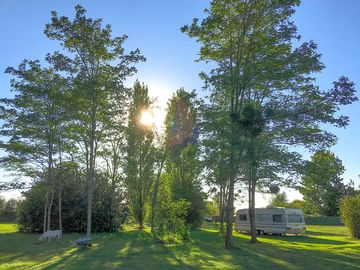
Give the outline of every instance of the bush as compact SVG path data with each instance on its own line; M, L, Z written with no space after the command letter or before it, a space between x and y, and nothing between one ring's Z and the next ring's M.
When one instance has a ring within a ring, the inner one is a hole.
M6 200L1 197L0 198L0 221L3 222L12 222L16 221L16 215L17 207L19 202L17 199L13 199L13 198L6 201Z
M360 210L359 212L360 206L360 194L356 194L358 195L348 196L344 197L344 198L340 206L340 211L342 219L346 227L347 227L354 238L360 239Z
M92 214L92 232L110 232L118 230L125 221L128 215L128 209L122 202L123 197L120 192L116 192L115 205L113 218L111 215L111 184L103 177L97 174L97 180L95 184ZM85 190L86 188L86 183L83 178L70 177L63 179L62 200L62 224L64 232L82 232L86 231L86 219L87 199ZM21 201L18 211L18 220L20 231L41 232L43 228L44 203L46 191L46 187L43 183L39 182L23 194L24 200ZM58 215L58 200L56 191L51 215L51 229L55 229L59 228Z
M305 221L307 225L312 225L331 226L340 226L344 225L342 222L341 218L336 216L331 217L325 216L305 216Z
M188 238L189 234L189 227L186 222L186 220L191 203L187 201L182 199L182 200L175 201L168 203L164 203L159 206L155 222L155 237L164 241L168 242L172 242L176 239L183 240Z

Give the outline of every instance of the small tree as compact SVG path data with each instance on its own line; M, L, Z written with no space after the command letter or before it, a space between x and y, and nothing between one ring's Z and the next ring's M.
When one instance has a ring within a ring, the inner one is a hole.
M329 216L334 216L338 214L339 210L339 206L342 198L347 195L352 195L354 192L353 183L345 184L340 176L345 170L340 159L338 158L332 153L328 151L318 151L311 157L311 161L308 162L304 176L302 178L302 184L300 191L304 197L304 200L309 203L317 214Z
M219 214L218 204L214 201L210 200L206 201L205 202L205 210L204 212L205 216L212 218L213 217Z
M288 206L286 207L291 208L297 208L302 209L305 215L313 215L315 214L315 210L311 204L303 200L294 200L286 205Z
M164 203L159 206L158 209L159 212L155 221L156 233L156 237L164 241L168 242L172 242L177 239L182 240L187 238L189 233L189 228L187 224L186 225L186 220L191 203L182 199L177 201L173 201L169 203Z
M5 208L6 202L6 200L2 197L0 195L0 217L2 216Z
M351 196L346 196L343 200L340 206L340 211L342 219L345 225L349 230L351 234L354 238L360 239L360 210L359 212L360 206L360 194L355 195Z
M289 205L287 196L285 192L281 192L283 193L278 193L274 195L270 201L269 205L266 207L288 207L288 205Z

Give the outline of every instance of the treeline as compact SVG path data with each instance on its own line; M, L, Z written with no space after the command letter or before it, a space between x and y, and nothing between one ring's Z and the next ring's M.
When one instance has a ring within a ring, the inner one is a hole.
M305 169L299 184L299 191L303 196L303 200L296 200L289 202L285 191L274 195L269 204L269 207L277 207L298 208L303 209L304 213L308 215L327 216L340 216L340 206L344 198L359 193L360 191L355 189L352 179L348 184L345 184L341 176L344 173L345 169L340 159L330 152L322 150L314 153L310 161L306 163Z
M164 133L160 133L152 122L144 122L142 116L151 113L155 101L149 97L147 86L137 81L132 88L124 86L125 80L136 73L135 63L146 61L138 49L126 53L123 46L127 36L112 37L110 25L102 26L101 20L88 18L84 8L77 6L75 18L71 20L52 11L51 22L46 25L44 33L48 38L59 42L63 50L47 54L44 63L38 60L25 60L17 67L8 67L5 72L13 76L11 83L14 98L1 98L1 118L3 122L1 134L5 140L0 144L7 154L1 160L3 166L31 179L31 188L24 192L19 208L19 218L20 228L25 231L44 231L56 228L66 231L87 231L88 236L93 231L115 231L130 216L142 229L145 221L150 223L154 231L162 204L186 200L185 209L186 227L198 227L202 220L205 195L202 190L199 177L201 171L197 107L196 95L180 88L168 102ZM25 184L16 180L10 188L21 188Z
M340 77L330 90L321 90L315 84L314 74L324 69L315 42L302 42L291 17L301 1L264 1L212 0L203 20L196 19L189 25L182 26L181 30L200 44L199 60L211 64L211 72L201 74L208 95L203 101L198 99L195 93L179 89L169 101L163 135L156 131L152 122L142 118L143 114L151 112L154 101L149 97L147 87L137 81L132 88L124 87L125 80L136 73L135 65L145 60L138 49L127 53L123 46L127 36L111 37L111 25L102 26L100 19L87 18L83 7L77 5L75 18L71 21L53 11L51 21L45 28L45 35L50 39L58 41L63 50L46 55L44 67L37 61L26 60L16 68L8 68L7 72L15 78L11 82L14 98L1 100L2 137L9 139L0 145L7 153L1 163L33 179L33 188L24 195L26 202L36 186L41 185L40 200L43 230L51 228L57 219L61 230L66 200L82 200L73 204L87 208L86 221L77 229L86 229L89 236L99 215L106 213L108 229L117 227L117 215L123 217L122 211L129 207L132 219L142 228L148 221L154 235L164 235L170 240L179 234L184 238L189 227L197 227L202 219L204 207L204 184L208 187L219 209L220 222L225 233L225 246L230 249L234 244L232 239L234 204L238 189L244 189L248 198L252 241L256 242L255 227L255 191L275 192L281 186L294 186L301 175L306 173L308 164L296 150L297 145L310 151L328 148L337 142L335 135L323 129L326 124L345 128L349 121L348 117L337 114L341 107L357 101L354 84L347 77ZM65 191L66 183L75 184L80 193L69 195L70 191ZM81 221L86 217L82 211Z
M17 210L18 200L14 199L14 198L6 200L5 198L1 197L0 198L0 222L13 222L16 220L17 216Z

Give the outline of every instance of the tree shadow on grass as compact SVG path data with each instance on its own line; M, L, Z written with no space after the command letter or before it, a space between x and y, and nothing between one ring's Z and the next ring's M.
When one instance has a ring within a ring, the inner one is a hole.
M69 257L69 259L76 255L69 242L70 237L74 238L68 234L61 240L53 240L48 242L38 243L39 234L22 233L16 232L18 233L0 234L0 265L4 266L7 269L26 269L30 268L39 269L43 269L48 265L62 257L63 258Z
M344 241L323 239L309 236L300 236L280 237L274 238L270 242L271 236L259 237L259 243L254 245L243 243L244 239L239 236L235 236L242 244L239 245L242 252L251 253L255 256L260 256L269 260L269 266L276 264L281 265L287 269L360 269L360 242L358 243ZM271 267L266 267L271 269Z
M237 248L233 249L231 253L231 258L223 258L220 253L219 260L224 260L230 265L240 267L237 269L360 269L360 243L341 241L336 241L303 236L297 237L273 237L269 236L263 237L259 237L259 244L250 244L248 236L235 234L234 238ZM198 241L197 245L204 250L209 250L206 237L198 237ZM228 251L223 248L223 240L222 245L217 247L217 250L221 250L225 255ZM221 241L221 235L217 241ZM212 233L216 235L214 232L204 232L207 233Z
M86 250L77 250L77 256L72 257L68 256L60 259L52 264L47 266L45 269L84 269L88 270L93 269L187 269L186 263L174 257L170 251L172 246L155 243L150 233L143 231L129 231L124 233L102 234L94 234L93 237L94 246ZM186 251L186 247L183 247L183 251Z
M284 241L288 243L303 245L309 244L326 245L344 245L351 244L351 243L344 241L315 237L308 235L300 235L296 236L277 236L276 238L271 236L268 236L265 238L269 239L273 239L276 241Z
M248 236L234 234L234 240L237 248L230 250L225 250L223 236L215 231L193 231L191 240L178 244L166 245L155 242L149 232L136 230L116 233L93 234L94 247L84 250L71 246L67 241L79 238L78 234L65 234L62 241L38 245L30 244L38 235L14 234L13 243L6 247L0 247L0 264L16 261L35 261L31 269L84 269L88 270L97 269L164 269L168 270L175 269L293 269L360 269L360 244L343 241L327 240L310 236L288 237L259 237L260 244L250 244ZM0 242L4 240L9 240L9 237L0 236ZM24 265L19 269L24 269Z
M334 233L324 232L312 231L308 231L307 230L306 235L313 236L338 236L342 237L345 235L342 233Z

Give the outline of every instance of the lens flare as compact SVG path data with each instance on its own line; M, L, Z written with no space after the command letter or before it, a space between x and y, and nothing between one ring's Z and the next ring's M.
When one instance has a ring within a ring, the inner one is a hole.
M146 126L150 126L154 125L155 120L154 117L151 112L147 111L143 111L141 114L140 121L141 124Z

